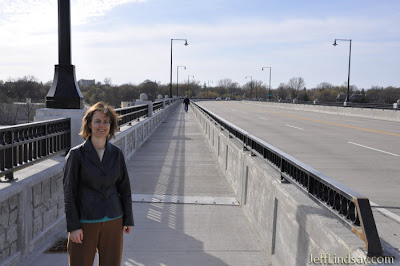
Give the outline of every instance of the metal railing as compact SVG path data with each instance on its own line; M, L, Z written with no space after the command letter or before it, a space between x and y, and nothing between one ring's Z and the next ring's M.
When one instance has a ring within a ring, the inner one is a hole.
M348 188L289 155L252 135L204 108L192 102L197 107L207 116L212 120L219 124L221 128L228 131L230 137L235 137L243 143L244 149L249 150L254 154L264 159L273 167L280 172L282 181L288 181L298 187L316 202L330 211L343 224L365 242L368 256L381 256L383 252L369 200L358 193Z
M130 123L135 120L139 119L148 115L148 106L149 105L145 104L144 105L140 105L123 108L119 108L115 109L116 113L122 118L118 121L118 125L121 127L122 126Z
M0 176L5 176L6 181L10 181L14 179L13 174L15 171L49 157L69 150L71 146L71 125L70 118L64 118L60 119L56 119L5 127L0 129Z
M156 111L163 108L163 101L159 101L161 102L154 102L153 105L153 111Z
M289 100L271 101L270 99L270 102L277 102L285 104L295 104L293 105L300 104L308 105L329 106L339 107L354 108L375 109L383 109L394 110L396 111L400 109L397 109L393 108L393 104L377 103L366 103L350 102L346 104L346 107L343 102L321 102L315 103L312 101L305 101L299 100L295 102L292 101L294 100ZM266 102L267 102L267 100L261 100L259 101ZM251 101L253 100L247 99L245 99Z
M18 125L4 127L0 129L0 177L5 176L6 181L10 181L14 179L13 174L15 171L39 161L60 153L68 151L71 147L71 123L70 118L62 118ZM148 104L115 109L116 113L122 118L117 122L120 127L138 119L148 116ZM153 111L163 108L163 102L153 103Z
M129 124L134 121L148 116L148 105L146 104L142 104L144 105L140 105L123 108L119 108L115 109L116 113L122 118L118 121L119 128L120 127L124 125ZM160 102L153 102L153 112L155 111L163 108L163 101L158 101ZM170 100L172 104L174 102L180 99L178 98L173 98ZM166 101L165 102L165 106L169 105L169 101L168 100Z

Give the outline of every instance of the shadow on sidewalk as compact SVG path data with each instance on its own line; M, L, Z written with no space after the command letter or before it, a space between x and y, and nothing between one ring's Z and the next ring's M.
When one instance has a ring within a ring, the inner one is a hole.
M198 239L207 240L207 249L214 250L213 238L221 237L209 227L211 219L219 219L217 214L211 217L203 212L207 206L188 205L167 203L133 203L135 223L132 234L125 237L123 260L125 265L228 265L223 261L205 251L205 243ZM159 197L163 195L185 195L185 181L194 179L190 175L190 165L196 162L197 145L204 145L196 142L192 136L205 138L201 135L201 129L192 112L186 113L178 107L129 161L127 165L131 179L132 193L137 194L157 195ZM199 213L204 213L200 218Z

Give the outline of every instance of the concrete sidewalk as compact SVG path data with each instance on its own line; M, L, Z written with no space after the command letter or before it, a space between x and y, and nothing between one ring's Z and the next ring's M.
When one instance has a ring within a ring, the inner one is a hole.
M182 107L176 109L127 163L131 179L135 225L131 234L124 237L123 265L268 265L267 256L236 200L232 189L218 167L217 159L209 147L200 125L190 109L186 114ZM67 265L67 254L45 254L41 249L20 263L20 265ZM60 236L65 237L66 233L62 231L49 242Z

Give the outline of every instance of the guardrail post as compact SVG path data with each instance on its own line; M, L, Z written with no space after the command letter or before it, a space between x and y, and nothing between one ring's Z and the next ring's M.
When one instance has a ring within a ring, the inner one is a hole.
M393 109L400 109L400 99L398 100L397 101L397 102L393 104Z
M383 252L379 236L377 230L371 207L368 198L355 198L354 200L359 216L361 231L357 230L357 228L353 227L352 231L362 239L366 243L367 255L371 257L382 256Z
M11 169L13 166L13 148L11 147L7 149L5 149L5 169ZM5 144L12 144L14 141L14 135L13 131L11 131L8 137L8 142L7 140L7 136L5 136ZM9 173L5 175L6 180L10 180L9 181L13 180L13 173Z

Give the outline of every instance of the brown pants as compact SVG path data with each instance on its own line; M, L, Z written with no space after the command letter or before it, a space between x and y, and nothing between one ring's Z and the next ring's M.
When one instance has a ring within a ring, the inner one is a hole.
M99 260L99 266L121 266L121 261L123 245L123 228L122 217L111 221L96 223L83 223L81 224L83 232L83 239L82 244L75 243L68 239L68 255L69 265L74 266L93 266L94 258L97 249Z

